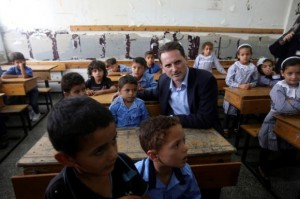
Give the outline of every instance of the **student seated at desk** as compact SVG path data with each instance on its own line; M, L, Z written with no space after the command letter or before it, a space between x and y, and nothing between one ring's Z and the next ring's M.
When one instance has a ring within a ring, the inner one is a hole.
M116 59L114 58L110 58L106 60L106 67L108 71L108 74L111 75L120 75L120 71L121 72L125 74L130 74L132 70L131 67L126 66L124 65L118 64Z
M107 72L106 67L104 62L93 60L89 65L87 71L88 69L88 75L90 79L86 81L86 85L87 93L89 96L94 96L103 94L116 92L117 90L116 86L114 86L110 78L107 77Z
M268 183L268 175L271 169L275 168L284 164L288 164L295 163L296 158L297 154L297 150L292 145L285 141L279 138L274 132L274 128L276 120L275 116L279 114L300 114L300 57L296 56L292 56L294 57L289 57L282 62L281 67L281 74L284 78L284 80L278 82L272 89L270 93L271 101L271 109L264 121L258 135L259 143L262 149L260 156L260 165L258 168L258 174ZM269 161L268 158L272 151L281 152L282 154L281 159L276 159L272 161Z
M146 73L147 65L147 64L144 58L140 57L137 57L133 59L132 68L132 76L133 76L137 79L138 85L138 89L139 91L147 89L146 90L156 89L155 88L157 87L157 83L154 78L153 74Z
M206 70L212 73L212 69L214 65L218 71L219 72L222 74L226 74L226 72L222 65L220 63L218 59L214 53L213 52L213 43L211 42L204 42L202 46L202 53L197 56L194 62L194 68Z
M201 194L197 182L189 165L186 163L187 159L187 153L188 149L185 143L185 134L178 118L170 116L156 116L158 117L153 117L141 123L139 131L139 135L140 145L147 155L149 157L134 164L143 178L149 185L148 194L150 198L158 198L156 199L172 198L201 199Z
M238 60L234 64L229 67L227 75L225 80L228 87L233 87L238 88L246 90L256 86L258 78L258 72L256 67L252 62L251 64L252 49L251 45L247 44L241 44L237 50L237 54ZM224 100L223 106L225 115L224 124L223 129L224 127L224 135L229 136L232 130L237 128L237 119L238 109L229 103L228 101ZM229 123L232 118L233 123L231 129Z
M122 76L119 80L118 84L119 90L119 96L112 103L109 108L109 109L112 113L115 119L116 124L118 128L125 127L135 127L139 126L140 123L148 118L149 118L149 114L145 105L144 101L136 97L137 88L138 84L136 79L130 75L125 75L127 76Z
M4 79L7 78L26 78L33 77L32 69L30 67L26 66L26 62L25 58L23 54L19 52L15 52L11 54L11 59L14 63L14 66L10 67L7 71L3 73L1 77ZM38 121L41 116L38 104L38 97L39 93L37 87L36 87L27 93L27 95L29 98L29 104L31 105L32 109L30 109L29 114L31 120L34 121ZM14 101L19 100L15 97L9 97L8 101Z
M161 69L159 65L155 63L154 59L155 59L153 51L149 51L145 52L145 59L147 63L147 68L146 73L153 74L161 71Z
M86 91L85 82L84 78L78 73L76 72L72 72L64 74L61 80L61 88L64 94L64 97L75 96L80 96L87 95Z
M274 66L273 61L267 58L263 57L261 57L257 62L257 69L259 73L259 76L257 84L259 86L266 86L273 87L279 80L280 82L280 75L278 74L276 74Z
M108 109L88 96L78 96L64 99L56 104L54 108L52 109L48 118L47 129L51 143L57 152L54 156L56 160L66 167L54 178L50 182L46 190L45 199L77 199L100 198L141 198L145 197L148 187L147 183L145 183L138 173L132 161L127 155L118 153L116 140L117 134L113 117Z

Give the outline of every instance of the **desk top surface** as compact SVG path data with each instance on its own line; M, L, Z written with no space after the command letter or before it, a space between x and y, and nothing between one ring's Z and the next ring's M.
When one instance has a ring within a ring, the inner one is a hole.
M48 64L42 65L42 64L40 65L32 65L27 67L29 67L33 70L31 71L49 71L57 66L58 65L53 64L53 65ZM5 71L9 68L13 66L14 65L1 65L2 70Z
M295 127L296 128L300 130L300 114L296 114L298 115L279 115L275 116L277 120L280 120L290 125Z
M29 78L1 78L1 81L4 83L24 83L38 78L36 77L33 77Z
M248 90L238 88L224 87L225 91L225 92L229 92L240 96L243 97L269 97L269 94L271 90L271 88L267 87L255 87Z
M110 105L112 101L113 97L114 94L115 96L115 93L107 93L109 94L105 94L94 96L89 96L94 99L100 103L104 105Z
M219 134L215 130L193 129L185 129L186 137L186 143L189 147L188 156L206 157L221 154L233 154L236 150L232 145ZM19 160L17 164L19 167L37 165L57 165L58 163L54 158L55 151L52 146L48 138L48 134L46 132L37 143ZM138 128L120 128L122 129L117 129L118 135L117 139L118 151L125 153L135 160L141 159L147 156L141 148L138 139Z

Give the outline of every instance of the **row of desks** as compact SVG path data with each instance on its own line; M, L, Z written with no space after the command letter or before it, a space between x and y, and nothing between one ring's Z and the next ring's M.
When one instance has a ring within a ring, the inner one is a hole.
M186 143L189 149L188 154L188 161L190 165L196 164L226 162L231 161L231 155L236 151L234 147L218 133L214 130L210 129L209 130L197 129L184 129L186 136ZM54 158L55 151L50 142L46 132L37 143L17 162L17 166L23 168L23 173L25 174L44 173L59 172L63 166L57 162ZM117 139L117 143L118 151L125 153L135 161L142 159L147 156L140 146L138 136L138 128L121 128L117 130L118 134Z

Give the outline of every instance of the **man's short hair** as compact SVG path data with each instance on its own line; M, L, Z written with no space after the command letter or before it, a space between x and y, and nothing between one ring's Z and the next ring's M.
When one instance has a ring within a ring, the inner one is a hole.
M109 110L98 102L91 98L86 96L77 96L73 97L65 98L61 101L56 104L51 111L48 117L47 125L47 129L49 136L51 142L53 146L57 151L61 151L67 154L72 157L75 157L77 153L81 150L82 145L87 137L98 129L108 127L111 122L114 122L114 118Z
M185 54L184 50L180 43L176 42L177 41L174 41L166 43L164 45L160 47L158 53L158 57L161 64L161 54L167 52L174 50L179 50L180 54L184 57L186 57Z
M84 78L78 73L76 72L69 72L71 73L64 74L61 80L61 85L62 91L66 92L70 92L73 87L75 86L84 84L85 82Z
M160 150L161 148L165 142L165 138L168 133L170 128L178 124L180 124L180 120L176 117L171 116L167 116L159 115L161 116L152 117L144 121L140 124L139 132L139 136L140 144L143 150L144 150L146 154L148 150Z

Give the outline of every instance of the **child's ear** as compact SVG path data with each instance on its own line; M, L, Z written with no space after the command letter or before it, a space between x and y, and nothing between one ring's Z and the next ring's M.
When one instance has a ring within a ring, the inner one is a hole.
M73 158L66 154L60 151L58 152L54 155L54 156L57 161L62 164L69 167L74 167L74 165L75 163Z
M154 150L148 150L147 153L148 157L153 161L157 160L158 158L158 153Z
M284 75L283 70L280 70L280 73L283 78Z

